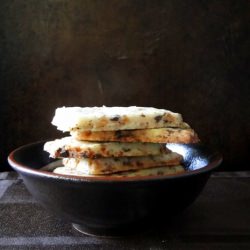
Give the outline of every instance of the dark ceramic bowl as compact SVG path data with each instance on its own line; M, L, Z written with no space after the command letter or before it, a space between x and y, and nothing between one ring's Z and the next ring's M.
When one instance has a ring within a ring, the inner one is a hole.
M8 160L10 164L22 177L26 186L32 195L46 207L57 215L64 218L73 224L74 227L80 231L90 234L106 236L122 234L143 228L153 222L161 221L165 218L176 214L184 209L194 201L206 183L212 171L221 163L222 159L221 155L200 144L192 145L169 144L170 149L183 155L186 172L169 176L151 177L79 177L55 174L50 172L39 169L53 161L43 149L44 141L31 144L26 145L17 149L10 154Z

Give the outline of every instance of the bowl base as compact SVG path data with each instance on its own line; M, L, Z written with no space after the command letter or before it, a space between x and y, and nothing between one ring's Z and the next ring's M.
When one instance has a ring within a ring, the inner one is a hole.
M86 235L91 236L107 238L116 238L133 235L137 232L138 233L144 233L148 231L149 229L149 227L142 226L141 224L136 226L129 226L120 228L95 228L89 227L81 224L72 223L73 228L79 232Z

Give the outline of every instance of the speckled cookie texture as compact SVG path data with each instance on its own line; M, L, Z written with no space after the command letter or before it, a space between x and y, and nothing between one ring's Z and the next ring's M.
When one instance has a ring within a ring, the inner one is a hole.
M139 107L135 106L125 107L65 107L57 108L52 123L60 130L64 132L69 132L70 136L45 143L44 150L48 152L51 158L62 158L62 166L55 168L53 173L68 175L88 176L111 175L118 177L149 176L156 176L180 173L186 170L181 165L183 159L181 155L171 151L167 147L167 143L195 143L199 142L198 136L195 132L188 124L184 122L181 114L170 111L166 109L160 109L149 107Z
M45 151L49 152L51 157L56 158L64 157L77 158L91 158L93 159L103 157L113 157L134 156L157 155L169 152L165 144L153 143L146 143L136 142L132 143L110 142L92 142L77 140L72 137L64 137L64 138L51 141L45 143L44 148Z
M179 128L157 128L155 129L144 129L128 130L106 131L83 131L77 130L71 131L71 136L78 140L97 141L132 142L141 142L162 143L177 143L175 142L182 143L195 143L199 141L198 137L194 130L190 128L183 129Z
M166 154L163 154L155 156L126 157L112 158L107 158L91 159L85 158L81 159L71 158L63 158L63 165L69 169L77 170L79 173L86 174L94 175L107 174L131 170L143 169L162 166L170 166L179 165L182 159L180 155L176 153L170 153ZM55 170L56 174L58 170Z
M104 107L65 107L57 108L52 123L54 125L60 130L65 131L77 130L106 131L112 131L130 129L135 129L158 128L170 126L177 127L183 123L182 117L180 114L172 112L168 110L162 109L158 109L150 107L139 107L135 106L125 107Z

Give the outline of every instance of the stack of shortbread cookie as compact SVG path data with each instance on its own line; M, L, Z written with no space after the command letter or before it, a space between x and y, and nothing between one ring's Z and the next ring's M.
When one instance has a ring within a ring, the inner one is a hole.
M56 109L55 115L52 122L59 130L70 132L71 136L66 137L45 143L44 150L50 153L50 156L54 158L62 158L63 166L55 169L54 173L84 176L97 175L132 176L163 175L185 171L181 164L182 156L168 149L165 143L194 143L199 141L195 132L190 128L188 124L184 123L181 115L164 109L131 106L131 107L104 107L64 107Z

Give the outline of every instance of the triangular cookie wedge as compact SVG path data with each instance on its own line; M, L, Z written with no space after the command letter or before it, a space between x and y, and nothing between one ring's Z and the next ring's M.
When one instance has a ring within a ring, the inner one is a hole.
M153 176L157 177L158 176L164 176L181 173L186 171L182 165L177 165L175 166L169 166L157 167L146 169L137 170L131 171L122 172L120 173L110 174L107 176L118 177L136 177ZM70 175L87 177L90 176L95 176L97 175L93 175L85 174L74 169L66 167L58 167L54 172L58 174Z
M155 129L151 129L129 130L107 131L71 131L71 135L77 140L98 141L108 141L127 142L131 142L166 143L195 143L199 141L199 139L197 135L193 129L166 128L159 128Z
M91 158L93 159L103 157L110 157L137 156L158 155L164 153L171 152L167 149L165 144L147 143L133 142L135 143L107 142L93 142L81 141L77 140L72 137L64 137L64 138L51 141L47 142L44 146L44 150L50 153L50 157L57 158L63 157L76 158Z
M125 171L132 170L143 169L162 166L179 165L182 160L182 156L173 152L171 153L154 156L127 157L114 158L86 159L64 158L63 161L63 165L70 169L74 169L79 172L83 174L89 174L93 175L108 174Z
M125 107L108 107L105 106L101 107L65 107L57 108L52 123L54 125L60 130L65 131L77 130L106 131L133 129L157 128L164 127L179 127L183 122L181 114L172 112L168 110L148 107L139 107L135 106Z

